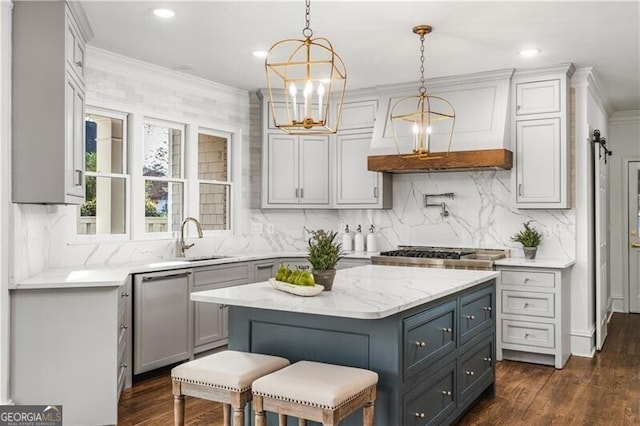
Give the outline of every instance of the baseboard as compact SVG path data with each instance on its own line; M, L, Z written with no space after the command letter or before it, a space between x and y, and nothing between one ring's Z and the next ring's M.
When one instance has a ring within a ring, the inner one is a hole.
M615 312L628 313L624 302L625 302L623 298L621 297L615 297L613 298L612 299L612 311Z
M592 328L592 330L586 332L580 331L571 331L571 351L572 355L584 357L593 357L595 353L595 328Z

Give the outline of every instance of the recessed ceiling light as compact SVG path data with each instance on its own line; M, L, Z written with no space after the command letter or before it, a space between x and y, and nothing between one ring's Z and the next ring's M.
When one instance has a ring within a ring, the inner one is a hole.
M161 8L160 8L152 10L155 16L162 18L170 18L175 16L175 12L173 10Z
M252 53L255 57L262 58L266 58L269 52L265 51L255 50L257 51L253 51Z
M525 49L520 51L519 54L524 57L532 57L537 55L540 53L540 49L535 48L531 48L529 49Z

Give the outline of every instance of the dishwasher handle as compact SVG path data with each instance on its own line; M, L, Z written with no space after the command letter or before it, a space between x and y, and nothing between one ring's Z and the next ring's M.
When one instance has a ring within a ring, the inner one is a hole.
M189 271L185 272L166 275L148 276L144 276L142 277L142 281L151 281L168 279L173 278L179 278L188 276L192 273Z

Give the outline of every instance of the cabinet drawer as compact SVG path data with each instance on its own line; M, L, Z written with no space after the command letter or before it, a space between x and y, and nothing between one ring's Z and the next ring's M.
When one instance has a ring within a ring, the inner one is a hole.
M241 264L239 265L221 266L205 269L197 269L194 273L195 280L194 284L196 287L205 285L216 284L220 284L221 287L250 283L250 268L248 264Z
M493 357L494 349L494 343L493 336L464 354L460 362L460 366L458 370L458 384L460 391L460 397L459 401L464 401L468 395L473 394L475 384L484 382L485 377L493 374L493 369L494 361Z
M514 285L521 286L555 288L555 277L554 273L550 272L517 271L510 270L502 270L501 274L502 284L505 285Z
M460 331L460 345L463 345L483 331L487 329L493 328L494 320L493 315L495 300L493 287L488 287L464 296L459 299L461 304L460 311L459 325Z
M555 348L555 328L554 324L539 323L510 320L502 320L502 339L503 343L528 346L546 348Z
M554 294L548 293L537 293L502 290L502 305L501 309L503 314L512 314L555 318L555 299Z
M420 426L440 424L445 417L454 410L456 406L455 399L455 362L451 362L443 368L438 370L434 374L434 380L429 382L424 386L420 386L408 393L403 398L403 426Z
M452 301L405 319L403 323L404 373L405 378L418 372L438 359L455 349L455 322L456 302Z
M516 116L531 114L548 113L560 112L560 79L549 80L516 84Z

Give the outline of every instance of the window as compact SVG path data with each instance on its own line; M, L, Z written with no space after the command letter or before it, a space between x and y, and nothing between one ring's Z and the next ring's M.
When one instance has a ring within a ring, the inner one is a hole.
M184 126L147 120L144 124L144 130L142 174L144 178L144 199L135 202L144 202L145 222L145 233L157 233L170 232L179 230L184 214L184 188L183 145Z
M100 240L149 240L174 238L186 216L197 217L205 231L212 233L229 233L234 226L233 203L238 199L239 177L232 174L240 171L238 147L233 144L237 129L215 126L199 127L200 123L186 121L182 123L146 116L138 112L122 113L95 107L88 107L85 121L86 133L86 202L78 208L76 231L78 242Z
M203 230L231 230L231 212L230 210L232 187L230 175L229 136L207 131L201 131L198 135L198 177L199 217Z
M79 212L77 224L77 234L82 235L109 235L124 234L128 233L127 208L126 202L127 198L128 178L126 167L126 115L113 113L99 112L93 113L88 111L85 120L85 171L86 175L85 190L85 203L79 207Z

